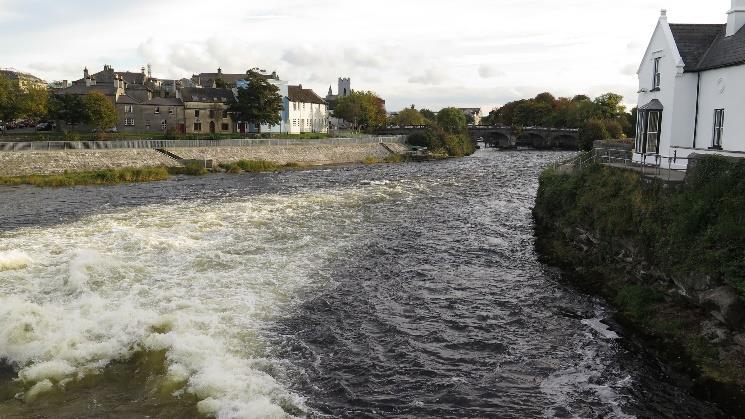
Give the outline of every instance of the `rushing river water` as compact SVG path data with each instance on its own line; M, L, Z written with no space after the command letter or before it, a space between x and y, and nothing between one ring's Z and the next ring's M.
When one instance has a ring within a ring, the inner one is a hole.
M558 274L536 260L531 213L540 169L568 153L481 151L472 157L438 162L366 166L254 175L214 175L145 184L57 189L0 188L0 359L0 418L75 418L188 417L474 417L529 418L724 417L717 408L692 397L609 321L610 311L600 300L581 294L562 282Z

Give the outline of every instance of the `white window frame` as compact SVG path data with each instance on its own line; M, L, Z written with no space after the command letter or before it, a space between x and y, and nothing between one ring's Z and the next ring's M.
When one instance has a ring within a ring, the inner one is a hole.
M662 57L655 57L653 60L653 90L659 90L661 85L661 76L660 69L661 61Z
M724 108L714 109L713 133L712 144L712 148L722 149L722 145L724 122Z
M646 143L646 147L645 152L648 154L657 154L659 144L661 128L661 121L662 113L659 111L648 111L647 116ZM657 117L656 124L652 124L652 120L653 116ZM650 147L652 148L650 151Z

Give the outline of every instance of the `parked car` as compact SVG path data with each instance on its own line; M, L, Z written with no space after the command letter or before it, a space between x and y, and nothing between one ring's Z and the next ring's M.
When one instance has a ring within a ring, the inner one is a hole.
M53 128L53 123L49 122L42 122L35 126L37 131L52 131L54 127Z

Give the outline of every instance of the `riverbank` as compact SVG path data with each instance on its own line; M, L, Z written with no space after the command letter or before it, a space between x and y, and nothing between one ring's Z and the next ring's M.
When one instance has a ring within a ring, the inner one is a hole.
M533 215L536 223L537 249L549 263L563 267L570 281L584 289L604 297L618 309L619 320L658 350L678 369L693 377L692 391L718 403L738 417L745 409L745 306L743 298L745 294L745 221L742 210L745 203L745 162L711 157L703 160L690 171L686 183L679 186L665 186L662 182L643 180L639 174L595 165L587 168L561 171L550 169L542 173Z

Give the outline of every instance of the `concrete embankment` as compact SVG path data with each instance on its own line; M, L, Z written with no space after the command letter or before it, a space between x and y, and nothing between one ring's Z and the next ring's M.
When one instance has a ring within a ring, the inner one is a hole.
M0 152L0 176L50 175L66 172L74 172L132 167L180 166L180 162L154 149L113 149L111 150L68 150ZM233 146L207 147L173 147L166 150L184 159L211 160L216 164L234 162L240 160L264 160L282 164L294 162L313 165L356 163L369 158L383 159L391 155L391 151L379 143L346 143L336 140L338 144L276 145ZM388 148L398 152L407 151L407 146L397 143L388 143Z

